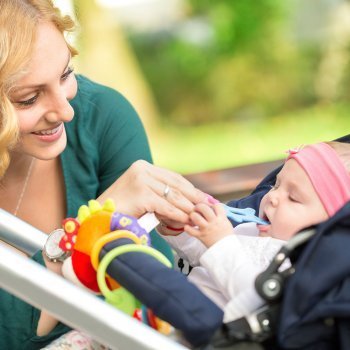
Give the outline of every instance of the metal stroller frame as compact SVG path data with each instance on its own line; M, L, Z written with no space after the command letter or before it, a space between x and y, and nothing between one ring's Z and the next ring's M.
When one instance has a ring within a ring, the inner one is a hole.
M85 332L100 343L113 349L120 349L184 350L188 348L172 339L161 334L147 326L123 313L95 296L43 267L9 248L0 245L0 279L1 287L39 309L45 309L61 321L71 327ZM46 241L46 234L5 211L0 208L0 239L28 254L32 254L42 249Z

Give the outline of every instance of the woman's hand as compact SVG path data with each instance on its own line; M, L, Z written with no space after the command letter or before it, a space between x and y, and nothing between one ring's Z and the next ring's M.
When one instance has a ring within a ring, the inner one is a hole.
M188 214L193 211L195 205L202 202L208 202L208 195L197 189L187 180L179 174L163 168L157 167L143 160L138 160L130 166L128 170L100 196L97 200L102 203L108 198L112 198L115 202L117 210L125 214L131 215L138 218L147 212L154 212L157 216L167 218L172 221L184 224L189 222L189 218Z

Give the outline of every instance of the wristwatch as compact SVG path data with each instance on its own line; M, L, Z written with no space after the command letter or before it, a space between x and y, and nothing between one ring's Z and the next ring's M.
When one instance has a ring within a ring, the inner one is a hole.
M69 253L64 251L59 247L59 243L61 239L64 235L65 233L63 229L56 229L49 234L43 249L43 251L46 256L50 261L55 262L62 262L68 257Z

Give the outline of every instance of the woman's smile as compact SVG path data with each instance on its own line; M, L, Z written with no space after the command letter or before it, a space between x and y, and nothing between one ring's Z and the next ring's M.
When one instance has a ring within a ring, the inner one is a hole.
M33 132L31 134L36 136L40 141L49 142L53 142L59 139L61 136L63 132L64 128L64 124L62 123L57 126L53 128L49 129L42 130Z

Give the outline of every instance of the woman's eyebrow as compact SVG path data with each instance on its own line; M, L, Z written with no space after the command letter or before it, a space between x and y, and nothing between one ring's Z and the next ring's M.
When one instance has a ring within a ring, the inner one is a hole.
M41 88L46 84L31 84L33 85L28 85L16 87L13 88L13 92L16 93L23 91L21 90L37 88ZM66 63L62 72L63 75L64 73L68 67L71 60L71 54L69 50L68 52L68 58L67 63Z

